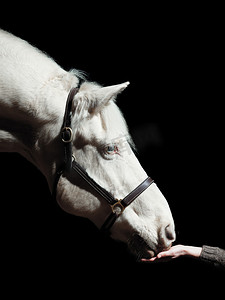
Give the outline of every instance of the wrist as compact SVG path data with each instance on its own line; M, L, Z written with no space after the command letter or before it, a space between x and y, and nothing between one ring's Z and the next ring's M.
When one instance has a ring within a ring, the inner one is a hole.
M185 250L186 255L197 258L199 258L201 254L202 250L202 248L201 247L187 246L186 245L184 252Z

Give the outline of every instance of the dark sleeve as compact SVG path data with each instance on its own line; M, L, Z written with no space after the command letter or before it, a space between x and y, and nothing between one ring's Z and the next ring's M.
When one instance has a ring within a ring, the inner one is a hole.
M201 260L206 261L212 263L216 266L220 266L225 267L225 250L221 249L222 248L208 246L204 245L202 248L202 251L200 257Z

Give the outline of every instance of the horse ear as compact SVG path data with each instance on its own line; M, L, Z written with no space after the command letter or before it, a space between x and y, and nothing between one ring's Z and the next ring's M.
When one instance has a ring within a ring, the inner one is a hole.
M121 84L104 87L103 87L96 91L96 97L100 104L103 103L104 105L108 102L114 98L120 93L131 83L127 82L126 82Z
M104 87L94 86L88 86L82 91L78 92L76 96L75 95L75 100L73 104L73 109L74 113L78 116L78 115L82 118L84 118L91 114L98 113L104 106L108 104L110 100L114 100L118 94L122 92L129 84L129 82L126 82L121 84Z
M96 113L100 111L103 107L109 103L109 101L114 100L118 94L122 92L130 83L128 82L126 82L121 84L104 87L102 87L95 91L92 96L93 96L92 106L90 107L89 108L89 112L92 113Z

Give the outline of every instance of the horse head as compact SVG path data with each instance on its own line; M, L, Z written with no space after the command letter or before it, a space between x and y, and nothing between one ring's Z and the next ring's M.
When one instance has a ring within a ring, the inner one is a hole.
M111 194L116 199L122 199L138 186L147 176L134 153L134 146L125 121L121 112L115 102L115 97L128 86L129 82L112 86L104 87L88 82L84 82L72 100L71 113L71 135L72 153L78 163L98 185ZM116 240L122 241L128 244L132 252L139 257L150 257L161 251L170 247L175 238L174 223L168 203L154 182L132 202L115 221L110 230L111 237ZM75 176L68 172L60 177L57 186L57 200L62 209L72 214L90 219L100 229L111 211L110 205L97 193L91 189L87 182L80 177Z

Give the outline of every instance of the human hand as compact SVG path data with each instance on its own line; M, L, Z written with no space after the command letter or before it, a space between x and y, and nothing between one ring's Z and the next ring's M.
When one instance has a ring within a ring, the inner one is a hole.
M198 258L200 256L202 249L201 247L197 247L181 245L177 245L173 246L168 250L158 253L156 256L149 259L141 259L142 262L147 262L168 261L172 259L177 258L181 256L189 256Z

